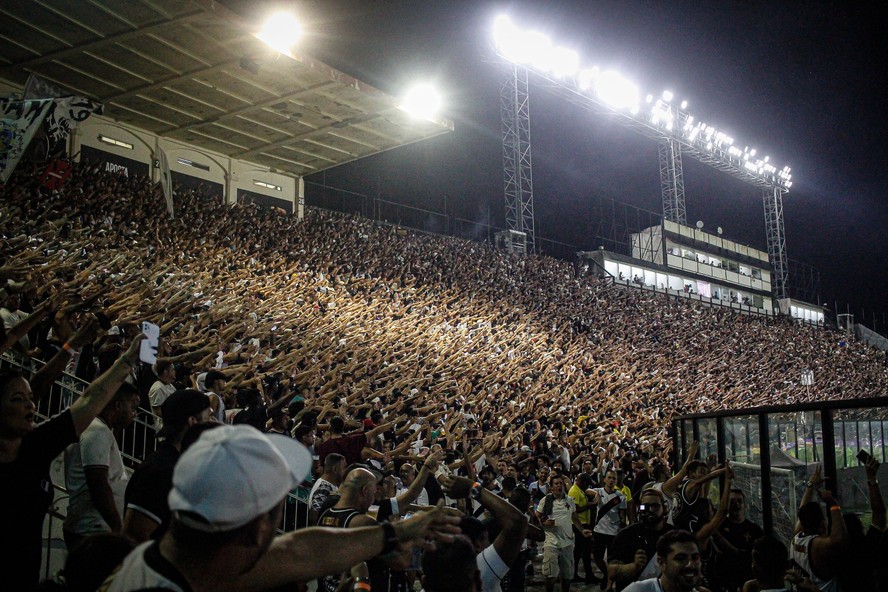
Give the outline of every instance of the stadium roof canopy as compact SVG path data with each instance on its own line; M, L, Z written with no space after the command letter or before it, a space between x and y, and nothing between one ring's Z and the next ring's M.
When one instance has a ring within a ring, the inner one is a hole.
M399 100L307 56L279 54L254 36L252 26L212 0L24 0L0 6L0 78L22 87L32 73L48 81L104 103L106 117L201 148L301 176L452 131L453 123L447 120L429 121L415 118L398 108Z

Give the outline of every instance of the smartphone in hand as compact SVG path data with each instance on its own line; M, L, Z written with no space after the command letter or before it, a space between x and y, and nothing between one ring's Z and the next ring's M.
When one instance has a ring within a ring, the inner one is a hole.
M857 459L861 464L866 465L870 458L870 454L865 450L861 449L856 456Z
M150 322L144 321L142 324L142 331L146 337L141 343L139 356L142 363L154 364L157 360L157 353L159 342L159 338L160 330L159 326Z

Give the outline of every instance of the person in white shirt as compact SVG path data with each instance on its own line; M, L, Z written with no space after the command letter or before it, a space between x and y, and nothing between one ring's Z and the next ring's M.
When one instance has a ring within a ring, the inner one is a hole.
M163 403L172 393L176 391L176 387L172 384L175 378L175 368L171 361L165 360L158 360L154 366L154 370L159 379L152 384L149 390L148 396L152 412L156 417L156 427L158 430L162 428L161 413L161 407Z
M407 490L417 477L416 470L411 463L404 463L399 470L399 475L403 487L399 489L398 494L405 492ZM421 506L429 506L429 499L427 491L423 487L415 499L415 504Z
M553 474L549 482L550 492L539 503L536 510L545 534L542 572L545 577L546 592L553 592L556 579L560 578L562 592L569 590L574 574L574 563L573 559L574 539L573 526L585 537L592 537L592 532L583 526L577 513L575 501L566 494L565 478L559 474Z
M590 500L590 504L597 506L597 521L594 527L593 557L598 568L604 573L608 574L605 557L619 530L624 526L627 505L626 500L622 493L616 489L617 475L615 469L608 469L604 476L604 487L587 490Z
M346 459L340 453L330 453L325 459L323 472L313 484L309 496L309 510L310 514L309 521L313 526L321 512L327 507L325 503L330 496L339 496L339 487L346 473Z
M123 429L134 421L139 405L139 394L136 388L125 382L111 400L80 436L79 442L71 445L65 450L65 483L70 496L67 516L63 526L64 539L69 549L86 535L104 532L120 533L124 506L124 495L128 478L113 430Z
M18 324L27 318L30 314L20 310L21 300L20 294L10 293L6 298L4 305L0 310L0 317L2 320L5 331L8 332ZM29 337L26 333L18 340L18 345L21 349L21 352L27 355L33 355L34 351L31 348Z

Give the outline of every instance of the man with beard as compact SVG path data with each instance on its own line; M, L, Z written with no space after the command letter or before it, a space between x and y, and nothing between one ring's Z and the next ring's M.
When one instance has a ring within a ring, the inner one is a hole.
M623 592L711 592L697 584L702 580L701 567L701 556L695 535L690 532L682 530L670 530L658 540L656 549L658 566L660 570L660 576L632 583Z
M610 551L608 569L610 579L615 582L617 590L621 590L632 582L658 576L660 572L656 556L657 541L672 528L667 523L663 493L655 489L646 489L641 493L638 514L639 521L623 529L617 534Z

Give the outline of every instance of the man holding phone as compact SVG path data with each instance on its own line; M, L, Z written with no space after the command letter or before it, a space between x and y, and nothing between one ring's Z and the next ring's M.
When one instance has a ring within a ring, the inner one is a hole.
M608 565L609 578L616 584L616 590L620 591L632 582L659 576L660 571L656 558L656 545L661 536L673 528L667 524L664 495L656 489L648 488L639 495L638 521L621 530L616 536L610 549Z

